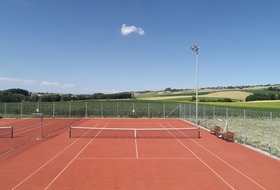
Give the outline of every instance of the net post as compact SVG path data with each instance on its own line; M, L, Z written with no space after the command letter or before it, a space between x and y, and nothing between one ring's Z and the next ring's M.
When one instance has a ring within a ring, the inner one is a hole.
M134 138L136 139L137 138L136 129L134 127Z
M13 138L13 126L11 126L11 138Z
M40 121L40 140L42 138L43 126L43 116L42 114Z
M71 125L69 128L69 138L71 138Z
M198 138L202 138L200 136L200 127L198 127Z

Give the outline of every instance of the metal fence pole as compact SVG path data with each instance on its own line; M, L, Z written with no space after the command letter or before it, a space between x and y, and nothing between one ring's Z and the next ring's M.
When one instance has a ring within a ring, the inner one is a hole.
M246 111L244 108L244 145L246 145Z
M182 104L180 103L179 116L182 120L182 113L181 115L182 111Z
M101 117L103 117L103 103L101 101Z
M6 101L4 104L4 116L6 119Z
M87 115L87 101L86 104L85 107L86 105L85 110L85 118L89 117Z
M150 118L150 103L148 103L148 118Z
M23 112L22 107L22 101L21 103L21 111L20 118L22 118L22 110Z
M215 106L213 106L213 126L214 124L216 127L216 123L214 123L215 121L214 122L215 114Z
M119 117L119 110L118 112L119 107L118 109L119 105L117 101L117 117Z
M272 128L272 112L270 112L270 156L272 156L272 146L273 148L272 139L272 131L273 133Z
M205 121L206 120L205 115L205 104L203 107L203 120Z
M191 110L192 112L191 107L191 103L189 106L189 120L191 120Z
M165 102L163 105L163 115L165 119Z
M55 102L53 102L53 119L55 116Z
M71 102L69 102L69 118L71 118Z

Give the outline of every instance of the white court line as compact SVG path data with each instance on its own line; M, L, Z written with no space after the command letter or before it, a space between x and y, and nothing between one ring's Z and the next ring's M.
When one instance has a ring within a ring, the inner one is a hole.
M177 138L171 133L168 131L177 141L189 151L198 159L207 167L218 177L226 184L232 189L235 189L224 179L213 169L205 162L191 150L181 141ZM160 124L161 126L165 128L161 123ZM169 125L173 127L173 126L168 123Z
M65 151L79 140L82 138L79 138L77 139L69 145L56 155L40 167L27 177L14 187L11 189L13 190L20 186L22 184L34 175L48 164L56 158ZM97 126L99 124L98 122Z
M139 158L138 155L138 149L137 142L137 138L135 138L135 146L136 156L137 160Z
M32 126L36 126L38 124L34 125L33 125L26 127L16 130L15 131L21 130L26 129L27 130L25 130L23 131L15 133L16 132L14 132L13 136L15 136L19 134L24 133L29 131L34 130L38 128L40 128L40 126L34 127ZM16 147L10 149L5 152L1 153L0 156L0 157L7 154L8 153L9 153L13 151L17 148L21 146L26 143L28 143L34 139L32 139L28 141L23 142L25 143L20 144ZM50 124L45 124L44 126L48 125ZM31 126L34 128L29 128L27 127L31 127ZM29 129L27 129L25 128L28 128ZM51 124L53 123L49 123Z
M65 169L62 169L60 173L53 179L45 189L45 190L49 188L60 175L66 170L79 155L86 149L89 145L99 134L102 130L100 130L94 137L94 138L90 140L78 154L63 168ZM108 123L103 127L104 129L108 124Z
M14 130L14 131L20 131L26 129L26 128L29 129L29 128L32 128L33 126L37 126L37 127L40 126L40 124L33 124L33 125L29 125L25 127L20 127L20 128L18 128L16 127L17 129ZM15 128L15 127L14 128Z
M190 139L190 140L198 145L209 153L211 154L224 163L237 172L246 178L253 183L258 186L262 189L266 189L263 187L255 181L240 171L233 166L229 164L229 163L225 161L221 158L206 148L194 140L192 139ZM174 128L175 128L175 127L168 123L168 125L169 125ZM182 144L181 141L180 143Z
M263 187L255 181L246 175L242 172L237 169L236 168L225 161L209 150L203 146L201 145L197 142L193 140L191 140L208 152L214 156L225 164L227 165L234 170L243 176L256 185L263 189L267 189Z
M13 134L16 135L30 131L41 127L42 126L36 126L38 127L30 128L29 129L19 132ZM53 123L49 123L47 124L42 125L45 126L52 124Z

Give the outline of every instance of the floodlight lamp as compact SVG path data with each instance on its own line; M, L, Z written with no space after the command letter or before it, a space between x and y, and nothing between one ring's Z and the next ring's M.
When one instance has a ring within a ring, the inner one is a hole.
M198 52L199 46L196 45L196 44L192 47L191 48L192 50L196 52Z

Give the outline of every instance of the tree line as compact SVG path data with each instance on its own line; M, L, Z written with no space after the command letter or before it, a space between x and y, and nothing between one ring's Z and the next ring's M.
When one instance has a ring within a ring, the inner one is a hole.
M280 93L272 93L264 94L258 93L254 93L246 97L245 101L254 101L269 100L280 100Z
M268 87L269 92L270 91L274 91L273 93L266 93L268 94L260 93L254 93L248 96L247 96L245 100L248 101L254 101L269 100L280 100L280 93L275 93L275 91L279 91L280 91L280 89L277 87Z
M7 89L9 90L0 91L0 102L39 102L37 101L44 102L54 102L61 101L82 100L89 100L96 99L94 100L101 99L124 99L133 98L134 94L130 92L126 92L111 94L96 93L91 95L78 95L68 94L40 93L34 94L23 89Z

